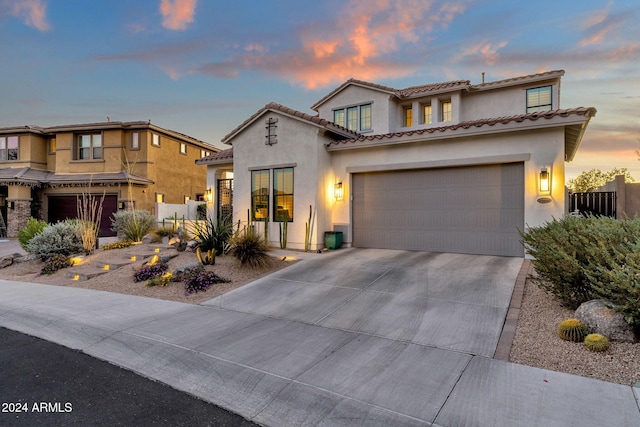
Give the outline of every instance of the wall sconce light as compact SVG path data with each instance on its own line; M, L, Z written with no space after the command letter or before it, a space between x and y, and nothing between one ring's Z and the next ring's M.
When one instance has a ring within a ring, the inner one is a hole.
M334 187L334 198L337 200L342 200L343 198L343 186L342 182L337 182Z
M122 202L118 202L118 209L120 209L120 210L124 209L125 205L125 203L121 201Z
M15 208L15 202L13 201L8 201L7 203L7 207L12 210L16 209Z
M551 194L551 177L550 168L545 166L541 170L539 174L539 188L538 190L539 196L537 200L538 203L549 203L552 201Z
M208 203L212 203L213 201L213 193L212 189L208 188L205 192L205 201Z

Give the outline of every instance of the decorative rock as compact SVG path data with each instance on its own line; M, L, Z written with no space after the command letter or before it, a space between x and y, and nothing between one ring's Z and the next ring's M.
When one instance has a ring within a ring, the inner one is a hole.
M612 341L627 342L636 342L637 340L633 327L626 322L623 315L612 308L612 304L604 300L599 299L589 301L582 304L576 311L575 316L589 327L591 332L601 334L607 337Z
M12 265L14 261L14 256L12 255L8 255L10 256L6 256L0 259L0 269L2 269Z
M184 275L188 272L193 270L197 270L202 268L202 265L198 262L196 263L192 263L184 265L175 269L172 275L176 281L181 281Z
M167 236L163 236L162 239L162 243L164 244L168 244L169 240L169 237Z
M142 243L147 244L153 243L155 238L151 234L147 234L141 239Z

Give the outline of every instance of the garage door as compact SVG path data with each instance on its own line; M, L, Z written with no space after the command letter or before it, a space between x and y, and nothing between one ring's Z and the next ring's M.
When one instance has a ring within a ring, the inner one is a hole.
M53 223L67 219L77 218L77 196L48 196L48 222ZM115 236L115 232L111 230L111 215L117 211L117 195L105 195L101 219L100 233L100 237ZM99 195L98 200L102 197Z
M511 256L523 256L524 252L518 231L524 228L524 163L436 169L380 172L355 174L352 181L353 205L353 243L355 247L399 249Z

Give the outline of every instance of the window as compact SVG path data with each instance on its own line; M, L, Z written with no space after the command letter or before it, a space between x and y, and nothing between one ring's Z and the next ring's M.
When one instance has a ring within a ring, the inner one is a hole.
M269 183L270 170L257 170L251 172L252 190L252 200L251 204L252 220L261 220L268 218L269 210L269 196L270 192Z
M335 110L334 113L334 123L340 126L345 127L345 112L344 108L339 110Z
M202 158L206 157L210 155L210 152L205 150L200 150L200 157Z
M293 184L293 167L286 168L274 169L273 174L273 180L274 194L273 198L274 214L273 222L284 222L285 220L289 222L293 221L293 217L294 213L293 209L294 205Z
M370 131L372 128L372 118L371 103L367 104L359 105L333 110L333 122L338 125L353 131Z
M157 134L153 133L152 136L152 145L156 146L160 146L160 136Z
M371 104L360 105L360 130L363 131L371 130L372 126L371 108Z
M56 152L56 138L51 138L48 142L48 151L51 155L52 154Z
M443 101L441 104L442 121L444 122L448 122L452 120L452 105L451 101Z
M8 137L0 137L0 161L5 161L18 160L18 156L19 136L10 136Z
M156 203L164 203L165 198L163 193L155 193L155 199Z
M136 150L137 150L140 148L139 141L139 133L137 132L133 132L131 135L131 149Z
M433 123L432 106L430 105L424 105L423 110L423 123L426 124L431 124Z
M552 110L552 101L551 86L546 86L527 90L527 105L526 112L529 113Z
M349 107L347 110L347 129L355 131L359 130L358 129L358 108L356 107Z
M405 107L404 110L404 126L407 127L408 127L412 126L412 108L410 107Z
M180 153L181 154L187 154L187 144L185 143L180 143L180 149L179 147Z
M90 160L103 159L102 134L87 134L85 135L78 135L76 143L75 158L77 160Z

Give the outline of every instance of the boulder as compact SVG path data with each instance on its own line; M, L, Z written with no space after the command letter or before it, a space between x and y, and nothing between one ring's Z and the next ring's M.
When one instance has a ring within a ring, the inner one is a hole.
M585 302L575 311L575 317L587 325L592 333L598 333L607 337L610 341L629 342L636 342L637 340L633 327L626 322L622 314L614 310L612 304L602 299L598 299Z
M0 259L0 269L2 269L12 265L14 261L14 256L12 255L8 255L10 256L6 256Z
M147 244L153 243L155 239L155 237L154 236L150 234L146 234L142 239L142 243Z

